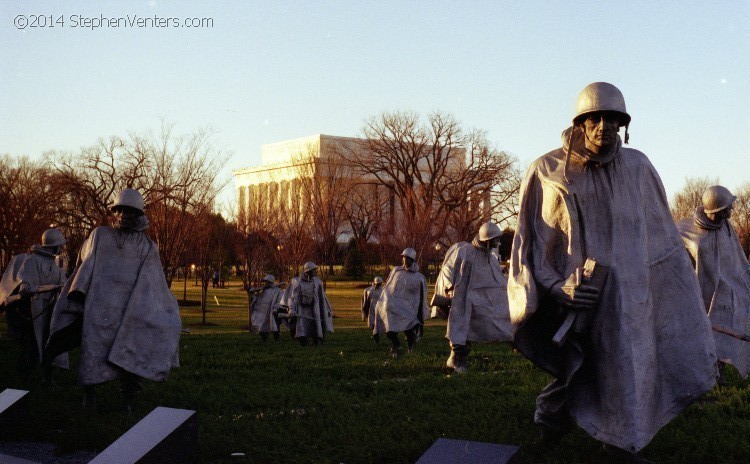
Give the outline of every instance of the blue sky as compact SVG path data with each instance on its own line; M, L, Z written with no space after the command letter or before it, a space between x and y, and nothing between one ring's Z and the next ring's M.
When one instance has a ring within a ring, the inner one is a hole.
M424 115L436 110L452 113L468 127L484 129L493 143L518 157L524 169L533 159L560 145L560 132L569 124L578 92L591 81L610 81L623 91L632 120L630 146L645 151L661 175L669 196L682 187L686 176L714 176L731 189L750 180L750 149L744 137L750 135L750 1L691 2L535 1L406 1L402 2L286 1L151 1L2 1L0 9L0 153L37 157L47 150L76 151L106 136L159 130L162 119L175 124L178 134L209 126L217 129L213 144L233 154L225 171L260 163L260 146L265 144L319 133L358 137L366 119L383 111L412 110ZM155 27L73 27L84 18L212 18L213 28ZM33 15L52 16L55 27L16 27L19 14L31 23Z

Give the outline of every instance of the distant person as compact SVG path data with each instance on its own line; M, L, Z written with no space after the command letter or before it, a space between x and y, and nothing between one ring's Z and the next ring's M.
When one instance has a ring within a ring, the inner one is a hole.
M317 276L317 265L312 262L306 262L303 267L302 275L293 278L285 290L280 305L289 308L289 318L293 320L290 325L294 327L294 336L299 342L301 346L306 346L310 340L316 346L324 341L326 332L333 332L333 318L332 309L325 293L322 282Z
M385 333L391 342L390 356L395 359L400 356L401 343L398 336L400 332L404 332L407 342L408 352L412 352L421 336L425 320L430 317L427 301L427 288L425 276L419 272L419 268L416 262L416 251L412 248L407 248L401 253L402 265L394 267L385 282L383 291L375 304L376 319L373 331L374 336Z
M46 350L51 356L62 347L74 343L77 329L81 349L78 370L78 383L85 388L84 407L97 407L96 385L116 379L120 382L123 411L130 413L142 380L164 381L172 367L178 367L178 346L181 329L181 321L177 302L166 282L157 246L145 233L149 223L144 213L144 199L137 190L127 188L120 192L112 206L113 226L97 227L83 244L76 269L68 280L54 309L50 339Z
M731 364L737 369L742 378L746 378L750 370L750 342L742 337L750 337L750 264L744 253L735 230L729 220L736 197L726 188L718 185L709 187L702 193L702 205L697 207L693 218L681 221L678 225L686 247L693 261L701 289L703 303L713 326L719 364L720 383L725 384L724 372L726 364Z
M19 254L12 258L0 282L0 308L6 311L9 334L20 343L21 350L17 368L27 380L34 367L42 362L44 350L49 334L52 311L61 288L65 282L65 275L56 262L56 258L61 252L66 241L62 233L57 228L46 229L41 238L41 245L34 245L30 253ZM51 373L50 365L68 368L67 354L62 354L47 364L44 373L44 381L49 381Z
M280 337L279 324L277 317L280 302L283 295L282 289L275 285L275 276L269 274L264 277L263 282L263 287L259 289L255 289L250 295L253 300L251 304L251 314L252 330L258 333L265 343L268 339L269 333L273 334L274 341L279 341Z
M213 272L212 279L212 288L218 288L220 285L220 277L218 269Z
M509 315L507 291L507 278L503 275L499 258L496 253L502 232L494 222L486 222L480 228L477 235L471 242L459 242L450 247L446 253L441 270L436 282L435 292L451 299L446 336L450 342L451 353L445 365L458 373L465 373L468 368L468 358L471 342L512 341L512 328Z
M521 187L518 223L512 250L509 283L510 316L519 324L514 337L515 347L533 362L556 377L537 398L534 420L542 432L542 446L553 447L576 423L604 446L613 457L621 456L637 463L646 461L639 453L666 423L712 388L716 380L716 357L711 328L701 303L698 284L671 214L664 189L657 173L643 152L623 147L618 132L624 126L626 144L630 120L621 91L609 83L597 82L586 86L579 96L571 127L562 132L562 146L532 162Z
M372 284L363 291L362 302L361 308L363 321L367 321L369 329L373 330L375 326L376 313L375 310L375 304L381 295L383 287L383 278L377 275L373 280ZM379 337L374 336L377 343L379 341Z

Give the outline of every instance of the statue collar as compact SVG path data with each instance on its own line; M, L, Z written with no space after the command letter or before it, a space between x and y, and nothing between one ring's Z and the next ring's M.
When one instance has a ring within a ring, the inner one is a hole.
M724 220L717 223L709 219L706 214L703 206L698 206L694 213L694 222L696 226L702 229L707 230L717 230L721 228L723 224Z

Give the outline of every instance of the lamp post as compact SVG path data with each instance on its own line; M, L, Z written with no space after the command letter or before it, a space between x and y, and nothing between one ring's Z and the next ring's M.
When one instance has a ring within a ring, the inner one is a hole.
M191 269L196 280L195 281L195 286L199 285L198 284L197 279L196 266L195 264L191 264Z
M288 269L286 264L282 258L281 253L283 249L284 248L282 244L278 244L276 248L279 254L279 260L282 264L283 267L286 272Z
M188 265L184 264L183 269L183 277L184 281L183 286L183 303L186 303L186 290L188 277L187 272L188 274L187 266Z

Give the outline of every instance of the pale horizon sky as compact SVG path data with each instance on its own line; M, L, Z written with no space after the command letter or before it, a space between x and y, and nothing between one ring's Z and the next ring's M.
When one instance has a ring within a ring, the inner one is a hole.
M232 154L224 172L260 164L261 145L317 134L358 137L366 119L385 111L416 111L424 116L435 110L451 113L468 128L484 129L495 146L516 156L523 170L537 157L560 146L560 133L569 125L578 92L591 81L608 81L622 89L632 121L630 146L645 152L661 175L670 199L688 177L713 177L732 190L750 179L750 150L744 138L750 133L750 0L711 2L677 1L570 2L554 1L415 1L209 2L152 0L124 2L45 1L3 1L0 10L0 154L39 157L47 150L76 151L109 136L160 130L161 119L174 124L176 133L189 133L203 127L215 128L214 145ZM137 26L137 19L153 21L162 18L210 18L214 26L201 28ZM92 27L103 18L114 19L120 27ZM235 195L231 181L223 200Z

